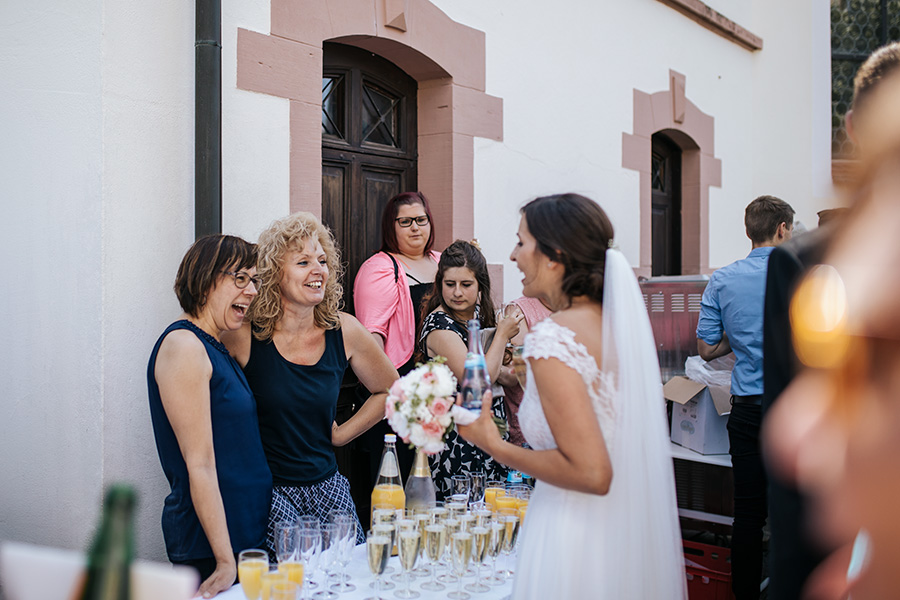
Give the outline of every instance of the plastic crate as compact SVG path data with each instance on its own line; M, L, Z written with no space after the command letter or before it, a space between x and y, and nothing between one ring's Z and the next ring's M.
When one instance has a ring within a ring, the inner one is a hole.
M683 540L683 547L689 600L733 600L734 596L731 589L731 574L730 549L691 541Z

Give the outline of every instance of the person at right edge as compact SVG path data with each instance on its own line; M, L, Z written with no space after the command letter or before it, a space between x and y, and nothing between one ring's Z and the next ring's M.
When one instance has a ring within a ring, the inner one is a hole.
M753 200L745 209L745 229L753 245L749 255L714 272L703 294L697 332L699 355L707 361L735 352L735 361L731 384L732 410L727 423L734 485L734 518L732 540L732 589L737 600L758 599L762 568L762 552L763 530L767 516L767 483L760 450L759 435L763 386L763 316L766 276L769 256L775 247L790 239L793 229L794 211L790 205L775 196L764 195Z
M821 210L818 228L774 250L770 256L765 301L763 348L764 388L762 411L764 421L778 398L798 374L800 366L792 344L792 330L788 311L790 302L797 285L810 268L822 262L840 226L838 217L844 209ZM823 546L810 529L808 501L793 484L769 468L769 567L770 582L768 593L770 600L793 600L801 597L817 567L836 549ZM855 146L855 157L866 164L897 138L898 131L888 126L890 113L896 114L896 80L900 73L900 42L894 42L874 52L859 69L854 80L854 95L850 111L846 117L848 133Z

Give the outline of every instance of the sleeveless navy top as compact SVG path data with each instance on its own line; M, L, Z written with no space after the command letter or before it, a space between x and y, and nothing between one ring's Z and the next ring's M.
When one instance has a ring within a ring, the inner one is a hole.
M175 435L164 410L154 372L159 349L164 338L176 329L189 329L203 342L212 366L212 374L209 385L212 433L218 483L233 551L237 553L246 548L263 547L271 498L272 481L261 443L254 399L243 373L223 344L189 321L181 320L170 325L156 342L150 358L147 373L150 411L159 458L171 490L165 501L162 516L162 529L170 562L178 562L213 557L213 553L192 504L188 472Z
M324 481L336 473L337 467L331 440L331 435L341 383L348 363L341 329L325 330L325 351L315 365L300 365L289 361L280 354L271 339L264 342L252 337L250 357L243 370L256 399L262 443L275 486L306 486Z

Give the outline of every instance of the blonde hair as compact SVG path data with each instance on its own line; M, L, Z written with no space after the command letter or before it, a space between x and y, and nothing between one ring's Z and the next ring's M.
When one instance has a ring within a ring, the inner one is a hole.
M308 212L298 212L273 222L261 235L258 242L258 258L257 273L261 281L259 292L249 311L255 337L262 341L271 339L277 324L284 315L280 283L283 276L285 257L288 252L302 250L308 240L315 239L320 243L326 256L327 267L329 272L326 282L324 300L314 308L314 318L316 326L325 329L339 329L343 292L341 283L342 271L339 251L329 228L322 224L316 216Z

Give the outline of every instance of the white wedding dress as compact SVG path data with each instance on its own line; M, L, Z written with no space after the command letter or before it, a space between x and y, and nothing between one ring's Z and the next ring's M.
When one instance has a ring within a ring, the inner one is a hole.
M538 480L522 530L512 598L516 600L570 599L661 600L686 598L686 585L672 469L658 367L650 336L648 355L641 324L608 325L604 314L604 369L600 368L572 331L548 318L538 324L526 339L524 355L527 359L556 358L579 373L584 381L610 455L613 471L609 494L602 496L563 489ZM517 416L527 442L537 451L558 447L544 415L529 363L526 390ZM604 313L616 305L608 286L604 301ZM630 339L613 340L613 329ZM656 375L643 362L651 357ZM635 320L646 319L646 312L637 312ZM638 287L626 263L633 286Z

